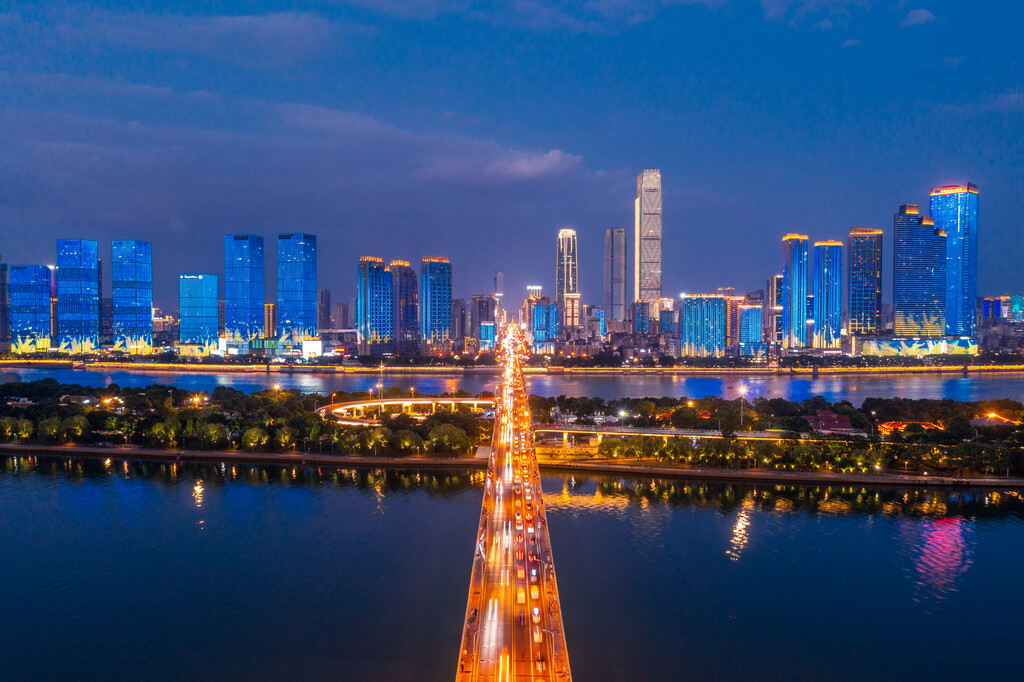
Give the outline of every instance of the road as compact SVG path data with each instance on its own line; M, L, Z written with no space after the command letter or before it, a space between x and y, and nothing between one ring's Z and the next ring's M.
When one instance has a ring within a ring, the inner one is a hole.
M558 593L522 369L529 352L518 326L507 324L502 337L499 356L502 368L490 456L486 479L457 675L457 681L571 680Z

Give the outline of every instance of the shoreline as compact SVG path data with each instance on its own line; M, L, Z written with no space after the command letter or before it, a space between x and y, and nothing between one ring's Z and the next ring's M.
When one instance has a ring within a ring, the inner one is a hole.
M303 453L280 453L213 450L207 451L59 445L29 445L1 443L0 453L28 456L54 456L67 459L81 458L102 459L139 459L177 463L182 462L209 463L219 462L306 467L316 465L341 468L485 470L489 460L482 458L452 457L377 457ZM1024 478L967 478L890 473L868 474L848 474L829 472L791 472L742 469L736 470L636 464L624 464L596 461L537 459L542 472L554 472L604 475L617 474L632 477L648 477L776 484L811 484L916 487L975 488L1024 488Z

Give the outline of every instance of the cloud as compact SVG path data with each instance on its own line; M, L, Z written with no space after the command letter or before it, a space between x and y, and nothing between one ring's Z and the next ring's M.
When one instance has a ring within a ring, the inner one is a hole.
M930 23L936 20L936 16L926 9L917 9L909 11L901 24L902 27L908 27Z
M852 47L859 46L863 43L858 39L848 39L842 43L842 47Z

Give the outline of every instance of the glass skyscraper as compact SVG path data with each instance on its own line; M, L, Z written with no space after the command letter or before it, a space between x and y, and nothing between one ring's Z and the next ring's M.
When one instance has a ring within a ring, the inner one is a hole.
M807 321L808 317L807 298L808 239L807 235L787 234L783 238L782 312L783 334L783 344L786 349L803 348L807 346Z
M662 297L662 184L660 171L656 169L645 169L637 176L637 188L634 211L634 300L656 301Z
M848 287L847 330L849 334L859 336L876 334L881 330L882 264L882 230L862 227L852 227L849 233L847 242L848 274Z
M945 295L946 233L936 226L932 218L920 215L918 205L905 203L894 217L894 261L893 298L894 332L898 337L937 337L945 335L946 325L945 321L946 299Z
M421 259L420 318L420 329L424 355L444 355L451 351L451 330L452 272L448 258L431 256Z
M112 244L112 333L115 350L133 354L149 354L153 352L153 307L152 246L150 242L134 240L114 240Z
M930 212L936 227L946 233L945 306L945 333L949 336L974 336L976 331L977 251L978 209L978 187L969 183L965 185L945 186L931 189L930 198Z
M764 330L764 338L766 343L779 344L783 343L783 320L782 316L783 304L783 277L780 273L769 277L766 281L763 318Z
M552 351L551 344L560 336L560 315L558 306L545 296L541 296L531 307L532 318L531 323L531 328L534 344L534 351L540 353Z
M679 330L681 354L685 356L721 356L725 353L726 319L726 298L719 294L684 294L679 303Z
M96 241L80 239L62 239L57 241L57 271L56 275L57 301L57 346L59 351L73 354L93 352L99 346L99 325L100 291L98 245Z
M626 228L613 227L606 230L605 237L604 264L604 309L608 319L620 321L626 319Z
M394 298L395 350L399 355L414 356L420 353L418 275L408 261L392 260L389 265L393 280Z
M739 307L739 327L738 342L742 344L747 343L760 343L762 340L763 328L763 311L762 306L757 305L741 304Z
M365 256L358 259L357 292L355 303L355 311L359 354L379 356L392 351L392 345L394 322L393 281L391 272L384 264L381 258Z
M218 292L218 275L201 273L179 274L179 342L183 345L196 347L195 353L199 355L208 355L217 349L219 336Z
M317 338L318 311L317 268L317 241L315 235L303 233L278 234L277 261L277 333L280 345L301 347L302 341Z
M9 270L10 282L10 312L11 350L15 353L28 353L49 350L51 337L51 269L41 265L12 265Z
M813 347L825 349L839 348L841 340L842 326L842 241L824 241L814 243L814 266L813 289L814 301L813 334Z
M264 240L261 236L241 234L237 235L226 235L224 239L225 249L225 336L229 345L248 344L264 335L265 274L264 269Z
M579 294L577 236L575 229L561 229L558 234L556 272L556 302L562 309L564 327L576 327L580 325L580 318L579 297L571 294Z

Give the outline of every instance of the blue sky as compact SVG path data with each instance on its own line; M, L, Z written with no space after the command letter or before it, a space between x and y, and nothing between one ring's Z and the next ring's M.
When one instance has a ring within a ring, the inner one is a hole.
M780 269L782 234L797 230L817 239L844 238L851 225L882 227L891 240L892 214L902 202L926 203L932 185L970 181L980 186L980 294L1020 292L1024 233L1020 208L1024 195L1024 75L1019 27L1024 26L1024 5L1003 3L741 0L628 0L476 2L472 0L336 0L332 2L15 3L0 12L0 251L9 263L51 263L58 236L98 237L106 259L111 238L142 238L154 241L156 304L174 309L178 271L222 271L221 234L311 231L320 239L320 280L340 300L354 295L355 261L360 254L411 260L435 253L452 258L456 296L489 290L494 270L504 269L507 295L517 299L529 282L553 289L556 232L569 225L579 232L583 299L599 304L604 229L631 225L636 173L644 167L660 167L664 183L664 286L666 294L728 286L751 291Z

